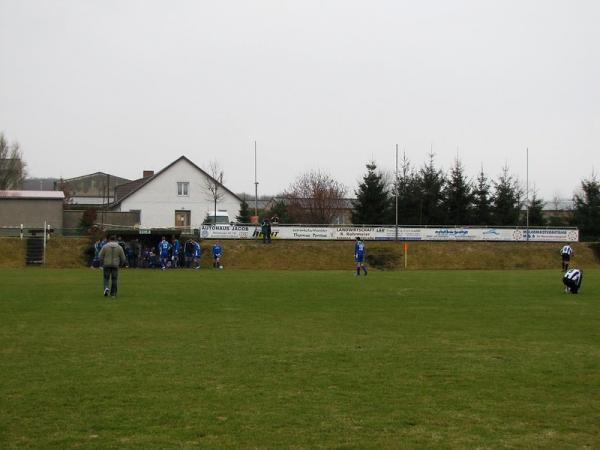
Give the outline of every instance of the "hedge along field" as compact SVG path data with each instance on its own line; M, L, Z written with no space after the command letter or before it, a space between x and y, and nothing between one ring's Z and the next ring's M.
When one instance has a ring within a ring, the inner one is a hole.
M456 242L408 242L408 270L439 269L560 269L560 243ZM350 241L274 241L268 246L259 241L245 241L223 240L223 264L230 268L272 270L341 270L352 267L354 243ZM48 243L46 259L47 267L72 268L86 266L87 262L83 255L91 244L87 238L53 237ZM367 264L374 268L388 270L404 270L404 242L367 241ZM25 258L24 241L12 238L3 238L0 242L8 251L0 251L0 267L23 267ZM599 267L600 250L598 244L575 243L573 265L585 268ZM210 249L214 241L201 241L203 252L201 267L211 267Z
M98 269L1 269L0 344L2 367L0 374L0 449L208 448L212 449L251 448L458 448L600 448L600 301L600 269L588 270L580 295L563 294L560 270L494 271L372 271L369 276L354 277L352 271L182 270L121 270L119 298L115 300L101 296L101 273Z

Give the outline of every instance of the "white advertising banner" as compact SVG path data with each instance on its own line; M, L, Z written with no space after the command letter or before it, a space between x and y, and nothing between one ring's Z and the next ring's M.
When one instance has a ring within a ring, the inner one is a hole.
M517 242L521 241L544 242L576 242L580 239L578 229L544 228L530 228L527 235L527 229L517 228L460 228L444 227L418 228L398 227L397 239L403 241L508 241ZM345 226L341 227L311 226L272 226L272 240L354 240L357 236L364 240L396 240L396 227L361 227ZM201 239L262 239L260 226L218 225L202 225L199 231Z
M202 225L199 230L200 236L203 239L250 239L254 237L253 234L255 230L254 226L221 225Z

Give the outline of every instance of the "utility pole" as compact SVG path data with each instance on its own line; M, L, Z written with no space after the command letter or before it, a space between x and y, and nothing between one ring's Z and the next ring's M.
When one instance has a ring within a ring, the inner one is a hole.
M529 241L529 171L528 169L529 165L528 148L526 148L526 240Z
M258 190L258 184L259 184L257 180L257 156L256 143L256 139L254 142L254 161L255 189L255 214L254 214L257 218L258 214L258 206L257 208L258 202L258 194L257 196Z
M395 197L395 240L398 241L398 144L396 144L395 151L395 181L394 185Z

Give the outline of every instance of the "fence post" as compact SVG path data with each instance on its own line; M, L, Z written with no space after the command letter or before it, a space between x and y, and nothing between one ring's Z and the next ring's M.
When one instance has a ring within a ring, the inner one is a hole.
M23 240L24 228L23 224L20 224L20 239Z
M47 225L46 221L44 221L43 238L43 253L42 264L45 264L45 255L47 236L46 237L47 232Z

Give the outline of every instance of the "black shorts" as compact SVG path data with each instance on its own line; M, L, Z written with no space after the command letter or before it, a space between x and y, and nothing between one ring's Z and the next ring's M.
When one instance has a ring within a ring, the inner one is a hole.
M583 277L583 273L581 273L580 276L579 280L577 282L566 277L563 277L563 284L568 287L570 288L571 293L576 294L581 287Z
M570 260L570 255L568 254L561 254L562 258L562 261L565 262L569 262Z

